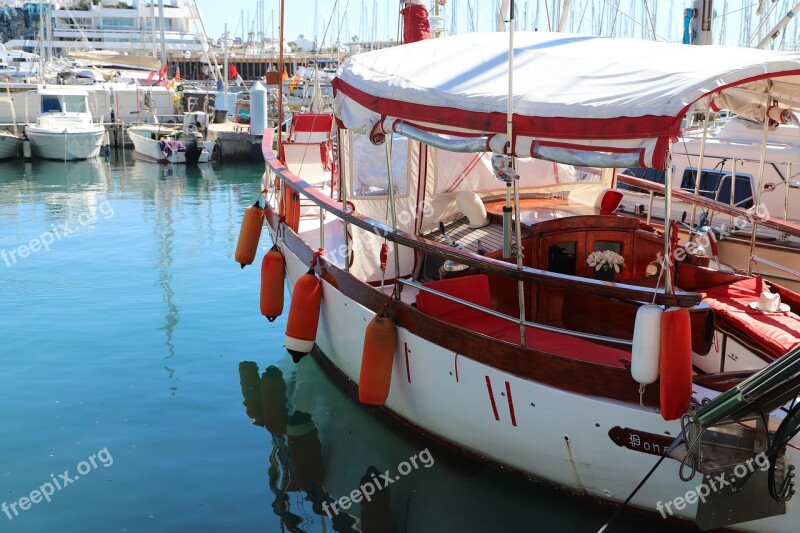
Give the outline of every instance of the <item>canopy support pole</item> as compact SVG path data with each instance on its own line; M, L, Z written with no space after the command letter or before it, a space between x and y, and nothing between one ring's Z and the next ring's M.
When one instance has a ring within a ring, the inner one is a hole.
M338 156L339 197L342 202L342 207L345 212L347 211L347 186L346 177L347 173L345 168L343 150L341 146L347 142L342 135L347 135L349 140L349 132L343 133L347 130L339 129L337 134L339 145ZM349 273L350 263L349 259L350 257L349 225L347 221L343 219L344 244L345 254L344 261L345 271Z
M391 147L393 140L391 133L386 136L385 144L386 150L388 180L391 223L393 232L397 231L396 209L394 195L394 184L393 177L392 154ZM400 294L401 288L399 280L400 275L398 245L396 240L393 240L394 270L394 295L395 299L400 300Z
M763 186L763 178L765 165L768 131L770 118L768 113L772 103L772 96L771 92L772 86L772 82L768 80L768 87L767 98L764 113L764 121L762 133L761 151L759 164L759 168L753 208L756 213L760 206L761 193ZM754 262L755 244L758 224L757 219L753 217L751 238L750 243L748 267L748 275L752 275Z
M507 136L506 153L509 160L510 175L508 177L506 192L506 209L504 209L504 216L509 208L509 193L513 194L514 208L513 207L515 242L513 253L516 258L516 263L519 270L523 269L524 249L523 251L520 212L519 185L513 146L513 98L514 32L514 15L515 9L514 0L504 0L504 8L508 6L509 22L508 85L507 110ZM520 342L522 346L526 346L525 307L525 300L524 281L518 280L517 285L519 312ZM505 215L503 223L507 222Z
M670 155L668 159L665 178L665 198L664 237L664 256L665 262L663 270L664 272L664 286L666 294L672 294L672 281L671 268L675 260L672 256L670 243L671 231L670 225L671 219L671 210L672 200L671 196L673 181L673 168ZM668 146L668 154L672 154L672 141L670 140Z
M703 170L704 156L711 110L710 105L706 108L703 126L703 132L701 140L700 152L697 165L697 168L695 172L695 180L694 195L697 196L699 192L699 187ZM697 205L693 203L692 206L692 213L690 221L691 228L695 227L695 221Z

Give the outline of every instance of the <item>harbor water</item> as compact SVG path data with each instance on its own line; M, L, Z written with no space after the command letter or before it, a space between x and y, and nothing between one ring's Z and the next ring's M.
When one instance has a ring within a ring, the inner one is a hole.
M466 458L395 425L345 394L309 356L295 366L283 347L285 316L270 324L259 312L259 261L271 243L264 230L256 263L242 270L232 259L242 214L258 196L263 164L165 166L134 160L128 152L81 162L0 162L0 414L0 532L73 531L258 531L469 532L522 531L595 532L615 510ZM657 518L626 515L609 531L675 531L677 527ZM346 496L357 503L332 506ZM667 461L662 467L677 470L677 463Z

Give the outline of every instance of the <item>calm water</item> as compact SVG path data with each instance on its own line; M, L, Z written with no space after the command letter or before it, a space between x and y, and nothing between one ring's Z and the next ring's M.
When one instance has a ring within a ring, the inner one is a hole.
M227 164L197 169L164 167L131 159L129 154L119 154L109 163L101 160L68 164L36 161L0 163L0 406L0 505L0 531L358 531L371 532L596 531L612 510L464 460L383 423L334 386L309 357L295 366L283 349L283 320L269 324L258 311L259 270L255 265L241 271L232 259L241 215L258 193L262 165ZM371 499L370 505L356 505L328 519L321 504L356 490L369 467L394 470L417 453L417 467ZM669 531L663 524L628 518L613 531ZM272 365L266 379L259 375Z

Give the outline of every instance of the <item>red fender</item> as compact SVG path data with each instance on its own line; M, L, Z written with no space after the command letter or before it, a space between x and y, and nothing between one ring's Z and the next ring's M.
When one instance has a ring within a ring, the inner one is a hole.
M685 308L671 308L662 313L661 328L660 394L661 413L664 420L674 420L679 418L689 410L692 391L692 359L691 326L689 310Z

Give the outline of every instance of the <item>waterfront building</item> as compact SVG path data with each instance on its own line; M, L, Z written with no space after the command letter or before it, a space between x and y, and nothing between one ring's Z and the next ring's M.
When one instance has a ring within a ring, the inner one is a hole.
M162 44L161 32L163 20L164 47L170 57L182 57L195 53L200 54L205 48L205 39L202 28L200 10L192 3L182 0L163 0L163 11L156 1L137 0L119 1L103 0L96 3L89 0L51 0L39 3L16 1L6 2L0 9L0 36L7 40L5 47L45 52L48 57L63 55L70 51L112 51L125 54L161 56ZM45 29L43 37L39 29L42 22Z

